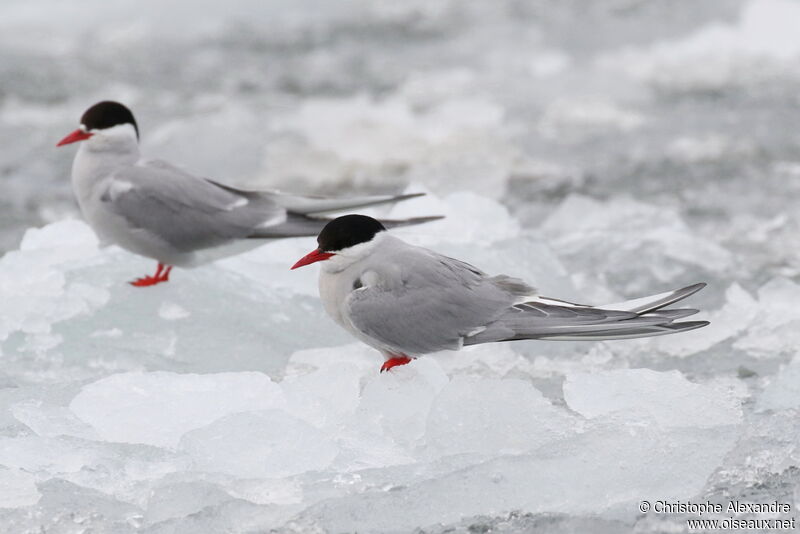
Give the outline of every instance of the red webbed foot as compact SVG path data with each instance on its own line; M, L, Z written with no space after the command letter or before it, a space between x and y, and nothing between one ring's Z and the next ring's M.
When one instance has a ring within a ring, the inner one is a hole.
M128 282L135 287L146 287L169 281L169 276L172 266L166 266L160 263L159 262L156 272L153 276L147 276Z
M404 355L394 355L386 360L381 367L380 372L382 373L389 370L394 367L409 364L413 359Z
M145 276L130 282L129 281L130 285L137 287L146 287L158 284L169 280L154 276Z

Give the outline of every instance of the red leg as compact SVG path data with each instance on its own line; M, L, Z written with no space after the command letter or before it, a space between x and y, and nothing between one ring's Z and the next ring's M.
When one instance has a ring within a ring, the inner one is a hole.
M382 366L380 370L381 373L389 370L394 367L409 364L413 359L403 354L390 354L391 357L386 360Z
M146 276L130 282L130 284L136 287L145 287L155 285L159 283L169 281L169 274L173 266L166 266L160 263L159 262L156 272L153 276Z

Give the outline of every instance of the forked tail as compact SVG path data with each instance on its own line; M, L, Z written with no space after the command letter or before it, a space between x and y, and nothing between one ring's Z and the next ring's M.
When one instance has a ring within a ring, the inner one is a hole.
M529 339L558 340L599 340L622 339L657 336L692 330L708 325L707 321L676 321L694 314L699 310L685 308L667 309L666 307L691 295L703 288L706 284L700 283L673 291L601 307L580 305L543 297L512 306L499 318L474 335L464 338L464 345L490 342Z

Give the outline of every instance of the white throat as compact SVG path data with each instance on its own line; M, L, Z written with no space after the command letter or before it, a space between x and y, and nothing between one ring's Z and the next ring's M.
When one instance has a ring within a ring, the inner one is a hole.
M347 248L337 252L330 258L322 263L322 270L328 273L332 273L339 272L349 267L355 263L371 255L374 251L377 248L388 239L395 239L385 231L381 231L374 236L370 241L358 244Z
M72 181L73 189L84 214L88 200L94 192L95 186L104 180L120 167L134 165L141 159L135 131L132 125L125 124L102 130L95 130L90 138L80 142L80 146L73 161L72 172Z
M135 129L132 124L122 124L104 129L90 130L89 132L93 134L90 138L81 143L81 148L91 152L134 153L138 155L139 151L138 142Z

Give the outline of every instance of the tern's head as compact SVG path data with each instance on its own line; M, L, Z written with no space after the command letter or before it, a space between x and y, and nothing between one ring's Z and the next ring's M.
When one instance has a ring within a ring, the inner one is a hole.
M91 106L81 117L79 128L68 135L56 145L61 146L79 141L90 140L90 144L99 149L106 148L112 148L138 142L138 127L132 112L125 106L117 102L109 101L104 101Z
M346 215L332 220L324 227L317 238L318 248L302 258L294 265L292 269L320 261L327 260L332 257L341 254L346 254L360 245L364 245L373 241L377 235L386 230L380 222L370 217L362 215Z

